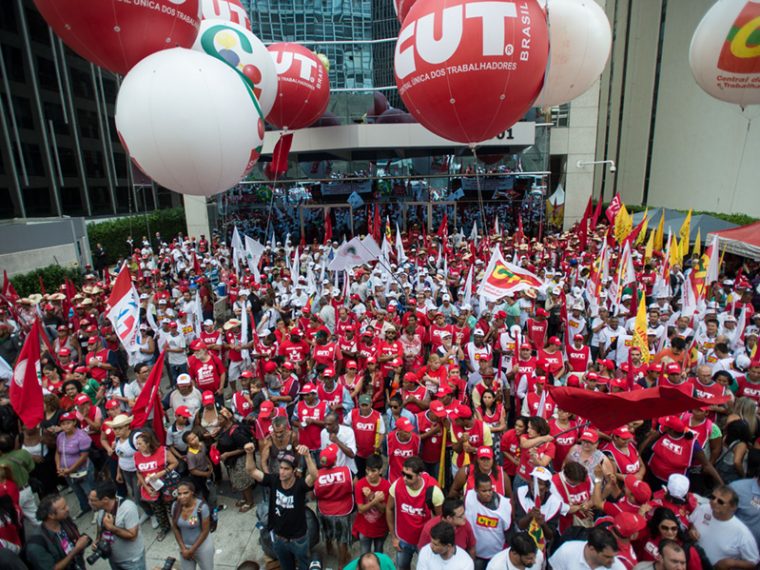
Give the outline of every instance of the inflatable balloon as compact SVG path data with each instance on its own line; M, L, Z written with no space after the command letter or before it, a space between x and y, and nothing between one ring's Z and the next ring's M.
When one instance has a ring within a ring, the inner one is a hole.
M756 38L760 32L760 0L721 0L714 4L700 22L692 38L689 56L689 63L695 79L699 86L710 95L722 101L737 104L742 107L760 103L760 41Z
M393 2L395 11L398 19L401 24L403 24L406 16L410 10L412 6L417 0L394 0Z
M279 128L293 130L309 126L324 113L329 102L329 82L326 69L317 56L310 50L296 43L275 43L268 47L275 64L278 77L277 97L274 106L266 118L272 124Z
M429 130L448 140L471 144L492 138L510 127L525 114L541 90L548 56L548 37L546 17L536 0L524 0L520 2L484 0L417 0L408 14L400 31L395 49L394 68L399 93L411 114Z
M417 122L411 114L396 108L389 108L376 118L376 124L408 124Z
M159 184L182 194L210 196L229 189L248 173L258 160L264 135L264 120L257 101L248 84L224 63L201 52L177 48L159 52L142 60L124 78L117 97L115 121L118 133L123 145L137 166Z
M245 27L248 31L252 31L251 23L246 10L239 0L201 0L201 15L204 20L221 20L234 23Z
M85 59L114 73L125 74L143 58L157 51L177 47L190 47L195 40L200 22L199 0L153 0L149 2L116 0L34 0L39 12L64 43Z
M274 63L264 44L252 33L241 26L232 23L219 20L204 20L201 24L199 34L192 49L201 51L224 62L236 71L243 78L249 82L265 116L269 113L274 103L277 92L277 74Z
M543 89L533 105L538 107L555 106L572 100L588 90L603 72L611 50L612 36L610 24L604 11L595 0L552 0L548 6L549 42L550 46L549 61Z

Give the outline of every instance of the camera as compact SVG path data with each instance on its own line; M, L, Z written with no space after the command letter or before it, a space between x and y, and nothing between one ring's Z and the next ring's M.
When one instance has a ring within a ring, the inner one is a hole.
M613 174L616 172L616 166L612 165L610 165L609 170L610 173Z
M93 553L86 557L86 561L88 565L92 566L100 559L108 559L111 554L111 543L105 540L100 540L96 545L96 547Z
M167 557L164 562L163 567L162 565L161 570L171 570L176 562L176 558L171 557Z

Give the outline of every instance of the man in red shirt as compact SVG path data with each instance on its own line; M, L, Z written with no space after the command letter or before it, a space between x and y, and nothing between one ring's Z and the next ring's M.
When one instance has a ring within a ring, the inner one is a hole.
M385 340L380 340L378 348L378 362L380 365L380 371L383 376L387 375L391 368L391 361L397 358L403 361L403 347L401 343L397 338L398 334L395 327L387 327L385 334Z
M529 318L526 323L526 334L531 343L538 348L544 348L546 341L546 336L548 328L548 323L547 319L548 313L544 308L540 307L535 311L535 317Z
M340 350L336 342L328 342L329 331L326 327L322 327L316 332L315 339L315 343L312 350L311 369L316 365L321 364L334 369L338 369L337 365L343 358Z
M220 359L214 354L209 351L206 344L200 339L196 339L190 346L193 353L188 359L188 372L195 383L197 388L202 392L206 390L214 392L217 402L221 403L223 399L223 394L226 381L226 371Z
M442 505L441 515L435 516L428 521L422 529L417 547L421 549L431 541L430 534L433 527L441 521L447 522L453 526L455 530L455 542L456 546L467 551L470 556L474 558L475 552L476 539L472 527L469 522L465 517L465 512L464 503L461 499L455 498L446 498Z
M294 364L299 378L303 378L306 372L306 366L308 357L310 352L310 348L307 342L302 339L302 332L298 329L292 329L288 338L281 342L278 353L286 358Z

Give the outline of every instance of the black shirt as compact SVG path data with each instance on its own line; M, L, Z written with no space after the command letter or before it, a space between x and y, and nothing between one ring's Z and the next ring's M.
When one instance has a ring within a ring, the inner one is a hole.
M293 486L288 489L283 488L278 474L266 474L261 484L270 488L269 505L268 530L273 531L276 535L289 539L295 539L302 538L307 532L306 509L306 494L312 489L306 483L304 478L297 478Z

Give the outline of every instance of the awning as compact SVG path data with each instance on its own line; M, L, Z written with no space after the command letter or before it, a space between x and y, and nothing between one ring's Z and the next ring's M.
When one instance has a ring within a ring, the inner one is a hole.
M719 249L726 251L730 253L755 260L760 260L760 221L755 223L743 226L711 233L707 240L711 240L713 235L717 235L719 242Z

